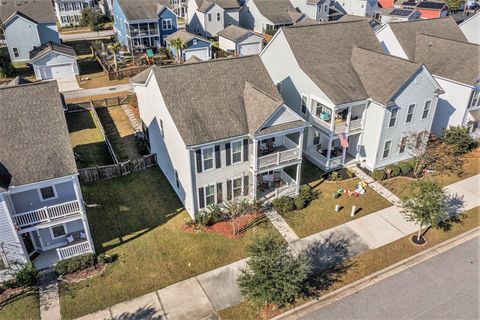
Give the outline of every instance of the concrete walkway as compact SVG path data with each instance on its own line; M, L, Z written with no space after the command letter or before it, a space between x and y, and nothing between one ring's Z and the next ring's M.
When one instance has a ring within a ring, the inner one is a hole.
M82 320L107 319L213 319L217 317L216 312L244 301L235 280L247 264L247 258L231 264L172 285L160 290L126 302L115 305L109 308L81 318ZM267 216L286 239L293 251L297 253L304 253L309 256L317 268L322 269L358 254L390 243L417 231L417 226L412 222L408 222L404 219L400 207L392 206L338 226L301 239L296 234L276 212L270 212ZM480 206L480 174L456 183L445 188L456 200L455 210L464 211Z
M105 94L128 91L131 92L133 91L133 86L129 83L123 84L112 86L103 87L91 89L81 89L73 91L68 91L64 93L65 99L76 99Z
M122 104L121 107L123 111L127 117L129 121L135 132L135 133L139 132L138 133L142 132L142 127L140 119L137 116L132 110L133 107L127 104Z
M46 270L41 273L39 278L39 298L41 318L43 320L57 320L61 319L59 298L57 277L55 273L51 270Z
M348 166L348 169L355 173L356 176L362 180L368 182L368 186L370 187L378 193L388 201L395 205L395 204L400 202L400 199L389 190L382 185L378 182L376 181L355 165L351 165L353 166Z
M70 75L72 76L66 76L56 79L57 83L58 83L59 91L63 93L66 92L72 91L76 91L81 89L78 83L77 79L75 75Z

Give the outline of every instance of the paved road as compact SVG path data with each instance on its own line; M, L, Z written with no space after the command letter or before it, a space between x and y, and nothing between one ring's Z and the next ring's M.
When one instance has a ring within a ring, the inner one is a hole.
M106 94L118 92L129 91L133 91L133 86L129 83L125 84L124 84L113 86L103 87L92 89L83 89L72 91L65 92L63 93L65 98L68 99L81 98L91 96Z
M479 287L480 269L479 263L480 247L480 237L477 237L394 276L316 311L302 318L306 320L313 320L317 319L326 320L330 319L341 320L367 320L433 319L450 319L454 320L467 319L480 319Z
M107 38L113 35L114 34L113 30L102 30L104 31L93 32L71 33L60 33L60 38L64 41L85 40L92 40L102 38Z

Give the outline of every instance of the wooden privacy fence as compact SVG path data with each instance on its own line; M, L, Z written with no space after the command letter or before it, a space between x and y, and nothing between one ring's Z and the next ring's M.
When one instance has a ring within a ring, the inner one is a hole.
M144 170L157 164L156 154L150 154L140 158L116 164L104 166L84 168L85 169L79 169L79 180L82 182L93 182L117 177Z
M92 100L84 102L76 103L67 103L67 112L77 111L90 110L99 107L109 107L118 106L123 104L128 103L129 95L125 96L119 96Z

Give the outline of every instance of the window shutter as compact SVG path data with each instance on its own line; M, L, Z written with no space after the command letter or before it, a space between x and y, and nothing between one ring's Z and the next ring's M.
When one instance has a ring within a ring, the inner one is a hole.
M196 150L196 161L197 173L201 173L202 171L202 159L201 150Z
M217 145L215 147L215 167L217 168L221 168L221 156L220 147L221 146Z
M227 180L227 200L231 200L232 198L232 180Z
M217 189L217 204L219 204L223 202L223 194L222 183L217 183L216 187Z
M248 161L249 156L248 152L249 153L248 143L248 139L244 139L243 142L243 159L244 161Z
M226 165L229 166L231 165L231 147L230 143L226 143L225 145L226 153Z
M249 176L247 175L248 176L244 176L243 187L244 191L243 194L244 196L248 196L249 192Z
M204 188L202 187L203 188L199 188L198 191L199 201L199 205L200 209L202 209L206 206L205 205Z

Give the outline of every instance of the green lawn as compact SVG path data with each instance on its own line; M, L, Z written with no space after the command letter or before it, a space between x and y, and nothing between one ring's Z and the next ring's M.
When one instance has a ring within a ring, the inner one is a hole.
M461 215L461 223L454 224L451 230L447 232L439 230L428 230L425 236L429 242L424 246L414 246L409 239L409 237L405 237L377 249L371 250L352 258L346 262L347 267L344 273L331 285L319 292L319 295L324 295L363 278L427 249L456 236L479 226L480 224L480 206L468 211ZM221 320L255 320L261 318L261 310L247 302L243 303L218 312ZM298 306L308 301L299 301L296 306ZM276 312L279 314L288 310L288 308Z
M0 320L35 320L40 319L40 314L38 292L34 292L29 294L21 297L6 305L4 308L0 309Z
M189 218L167 181L158 168L151 168L143 172L94 184L82 184L82 191L87 205L97 204L95 208L87 208L88 217L97 253L106 252L117 257L116 261L101 276L71 285L61 284L60 289L61 312L64 319L72 319L164 287L171 284L236 261L246 257L246 247L254 233L271 232L281 237L269 223L265 223L250 231L242 238L233 240L217 234L205 233L189 234L180 229Z
M73 150L81 156L82 160L77 162L77 167L80 168L112 164L113 162L104 141L100 130L92 114L93 111L88 110L88 111L66 113L66 118Z

